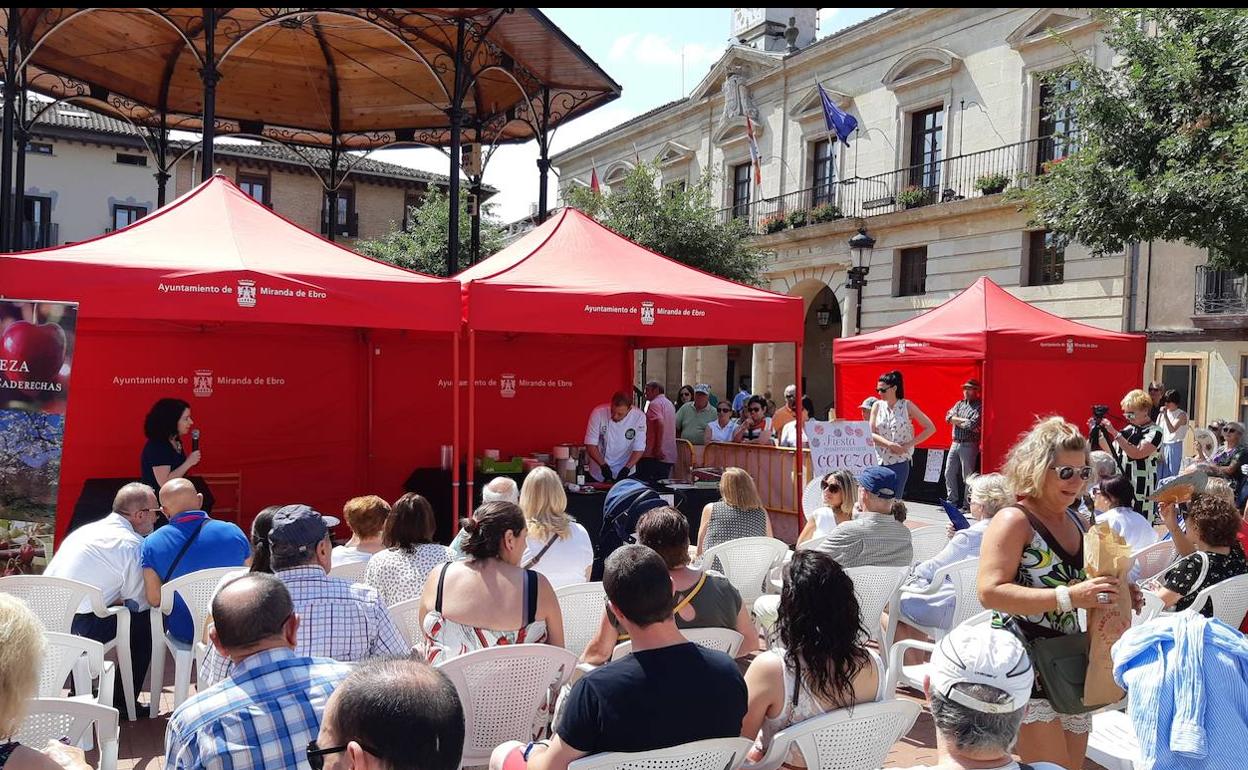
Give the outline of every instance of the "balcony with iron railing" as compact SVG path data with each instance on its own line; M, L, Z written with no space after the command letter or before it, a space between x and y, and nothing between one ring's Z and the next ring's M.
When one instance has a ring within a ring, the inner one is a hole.
M19 250L28 250L48 248L59 244L59 227L57 223L47 222L23 221L20 226L19 241Z
M1221 269L1205 265L1198 265L1195 269L1193 323L1197 328L1212 329L1242 328L1248 325L1248 275L1236 271Z
M1042 173L1045 164L1063 156L1071 144L1063 137L1048 136L986 150L945 158L933 163L906 167L868 177L850 177L831 183L721 209L722 218L745 218L752 231L763 235L789 228L846 218L863 218L998 193L1010 187L1025 186L1038 170Z

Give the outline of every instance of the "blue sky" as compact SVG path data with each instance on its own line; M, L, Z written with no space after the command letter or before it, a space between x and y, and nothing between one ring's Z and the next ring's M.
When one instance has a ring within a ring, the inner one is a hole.
M731 9L546 9L542 10L622 87L621 98L563 126L556 132L552 147L556 152L596 135L664 103L677 99L691 91L720 57L729 43ZM494 213L505 222L525 216L537 198L536 145L532 143L516 147L499 147L484 174L486 183L499 189ZM435 150L386 150L375 154L378 159L446 174L447 159ZM821 8L819 38L883 12L885 8ZM558 189L557 177L552 173L548 187L553 202Z

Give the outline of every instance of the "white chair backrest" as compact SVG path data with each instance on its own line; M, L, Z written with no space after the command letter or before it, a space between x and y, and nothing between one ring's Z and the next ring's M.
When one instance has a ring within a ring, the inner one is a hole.
M55 632L46 632L47 648L39 674L38 696L44 698L62 697L65 683L75 666L85 657L91 680L98 680L102 676L104 667L104 645L98 641L70 634Z
M971 626L986 626L991 625L993 613L993 610L985 610L968 618L959 625Z
M702 557L702 565L707 568L712 567L717 559L724 574L741 595L746 606L753 606L754 601L764 593L764 583L772 566L779 564L788 550L788 545L781 540L765 537L748 537L731 540L706 550Z
M0 591L15 596L24 602L49 631L64 633L69 633L74 617L83 599L90 600L94 609L101 612L105 607L99 588L77 581L63 578L30 575L0 576Z
M192 641L197 643L203 641L206 621L211 612L211 604L219 584L226 575L239 571L241 567L221 567L196 571L173 579L162 585L160 612L167 616L172 613L175 605L174 596L178 594L186 605L193 623Z
M601 582L568 585L557 589L556 594L562 615L564 634L564 647L579 657L598 631L605 608L605 591Z
M520 644L478 650L457 657L436 666L454 683L465 714L465 738L461 767L487 764L494 748L509 740L533 741L535 718L543 702L572 677L578 658L566 649L540 644Z
M352 583L363 583L368 563L366 559L365 561L353 562L333 567L328 574L329 576L346 580Z
M1139 625L1147 622L1158 616L1164 609L1164 601L1154 592L1147 590L1141 590L1144 601L1144 606L1139 614L1133 614L1132 619L1132 625Z
M881 617L896 590L909 571L909 567L860 566L845 569L853 582L855 592L859 605L862 624L866 629L871 638L880 641L883 635L880 626Z
M804 489L802 499L802 510L804 519L809 520L812 516L814 511L824 505L823 496L823 491L821 487L822 478L814 478L807 483Z
M1139 569L1136 581L1141 582L1159 574L1174 562L1177 554L1174 542L1170 540L1155 543L1145 547L1134 553L1133 557Z
M831 535L829 534L821 536L814 537L807 541L796 546L795 550L801 550L817 548L825 542Z
M90 701L67 698L35 698L27 701L27 715L17 733L11 739L34 748L42 748L49 741L67 737L72 745L80 744L94 723L101 752L99 770L116 770L119 738L119 714L116 709Z
M912 563L918 564L934 557L942 551L947 544L949 540L945 526L935 525L928 525L911 530L913 552Z
M753 768L774 770L789 754L793 744L797 744L809 769L814 770L863 770L882 767L894 743L909 732L922 710L921 705L913 701L891 700L859 704L850 709L835 710L790 726L776 734L766 757Z
M673 747L643 752L609 752L590 755L574 761L568 765L568 770L737 770L745 760L752 742L743 737L704 740Z
M735 658L745 638L737 631L732 629L718 628L692 628L681 630L683 635L690 641L703 647L723 652L729 656ZM611 660L616 661L631 654L632 646L631 640L618 643L613 651Z
M419 623L420 597L399 602L388 607L388 611L396 627L410 647L414 647L423 640L423 632Z
M943 583L945 577L950 578L955 591L955 599L954 612L950 627L954 627L979 614L984 611L978 595L977 582L979 558L971 558L947 566L937 571L933 577L933 584Z
M1248 575L1239 575L1202 589L1188 609L1197 613L1209 602L1213 603L1213 615L1235 629L1239 628L1248 612Z

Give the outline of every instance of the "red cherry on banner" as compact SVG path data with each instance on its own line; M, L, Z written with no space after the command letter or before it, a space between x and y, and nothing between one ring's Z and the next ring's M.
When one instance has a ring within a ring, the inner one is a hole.
M66 348L66 337L62 328L56 324L48 323L38 325L25 321L16 321L7 328L0 340L0 368L9 382L50 382L58 374L65 360Z

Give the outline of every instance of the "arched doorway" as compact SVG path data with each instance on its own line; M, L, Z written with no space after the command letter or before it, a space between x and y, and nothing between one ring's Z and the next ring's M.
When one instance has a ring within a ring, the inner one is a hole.
M833 352L833 341L842 335L841 307L831 287L824 285L806 304L804 338L803 373L806 393L814 405L816 419L827 419L828 412L834 405Z

